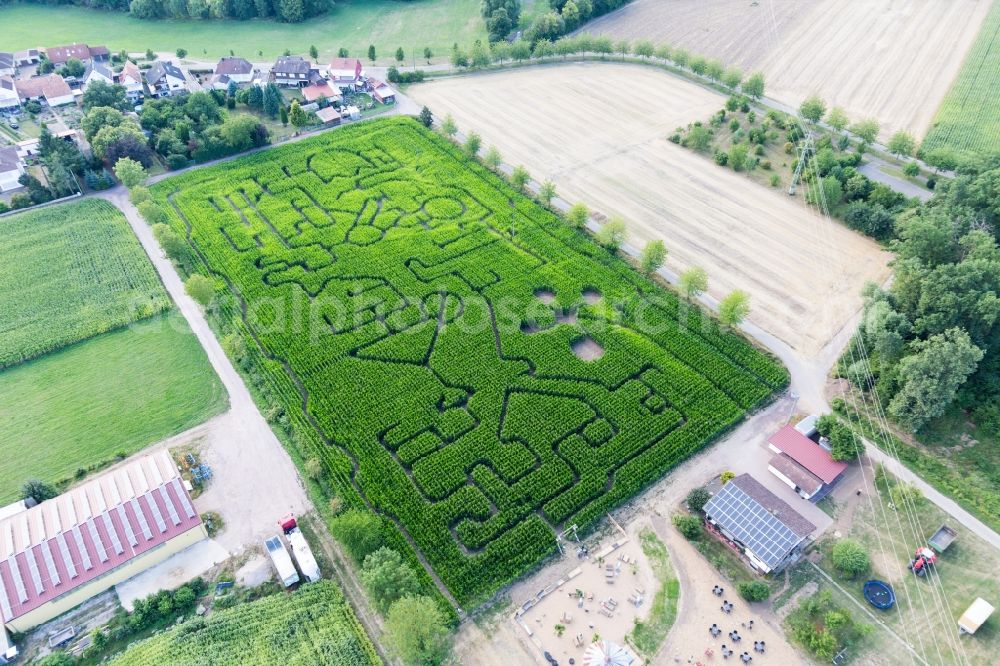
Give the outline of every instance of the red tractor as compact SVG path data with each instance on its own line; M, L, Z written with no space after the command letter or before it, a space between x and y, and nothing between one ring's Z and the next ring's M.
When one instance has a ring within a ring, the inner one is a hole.
M909 569L915 574L920 577L925 576L929 568L937 563L937 554L931 548L925 547L921 547L916 552L914 557L909 564Z

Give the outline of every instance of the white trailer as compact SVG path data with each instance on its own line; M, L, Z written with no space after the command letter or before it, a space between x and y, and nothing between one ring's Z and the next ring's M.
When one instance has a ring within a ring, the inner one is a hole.
M958 621L958 625L960 634L974 634L980 627L991 615L994 611L994 607L982 598L977 598Z
M265 544L271 559L277 571L282 584L287 588L300 580L288 552L285 547L279 536L276 535L266 540Z
M321 575L319 567L303 534L297 527L292 532L286 535L294 557L302 573L308 582L315 582L321 579Z

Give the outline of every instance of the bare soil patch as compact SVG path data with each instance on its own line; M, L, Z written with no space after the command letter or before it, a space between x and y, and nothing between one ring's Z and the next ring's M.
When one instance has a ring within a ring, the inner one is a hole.
M590 337L584 337L576 340L572 343L572 349L574 354L583 361L593 361L602 357L604 353L603 347Z
M479 131L486 145L497 145L509 165L525 164L536 180L553 179L563 199L586 202L595 212L623 217L629 226L629 242L638 245L661 238L669 249L667 267L677 273L693 266L702 266L709 275L709 294L718 298L739 287L751 295L751 320L804 354L816 354L861 306L860 289L867 280L881 282L888 276L887 255L875 243L810 211L799 199L764 187L665 139L677 126L708 117L724 103L723 97L684 80L638 65L594 63L559 65L447 79L411 88L412 96L440 117L452 113L461 131ZM624 80L635 92L624 105L610 106L597 96L601 84Z
M749 70L762 70L766 76L769 96L795 107L807 96L817 92L832 105L842 105L854 119L873 115L882 121L883 137L904 128L922 137L926 133L934 114L951 85L989 9L990 3L972 0L765 0L755 3L738 0L636 0L620 10L587 24L582 31L633 40L642 38L663 42Z

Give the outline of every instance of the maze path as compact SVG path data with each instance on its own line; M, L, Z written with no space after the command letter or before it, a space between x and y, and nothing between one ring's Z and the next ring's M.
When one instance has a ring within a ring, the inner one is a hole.
M410 120L392 119L350 128L225 165L164 181L154 189L209 269L226 281L240 305L233 313L268 357L278 362L300 394L288 409L301 409L327 444L325 459L332 473L340 456L351 460L350 483L368 505L390 517L406 532L459 600L476 599L509 581L555 549L554 535L570 524L588 525L715 437L787 383L785 371L634 272ZM603 354L593 361L578 357L574 345L584 338Z

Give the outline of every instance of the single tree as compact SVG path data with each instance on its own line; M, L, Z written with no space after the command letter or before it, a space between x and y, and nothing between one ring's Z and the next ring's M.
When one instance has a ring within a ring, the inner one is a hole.
M335 518L332 524L332 532L356 562L362 563L367 555L379 549L384 544L384 535L381 520L373 513L358 509L350 509Z
M204 307L208 307L214 299L215 295L215 285L212 279L196 273L190 276L185 283L185 290L191 298Z
M616 51L621 55L623 60L630 52L630 44L628 40L620 40L616 46Z
M907 177L912 178L919 176L920 172L920 168L917 163L911 161L906 164L903 168L903 172Z
M480 149L482 141L480 135L475 132L470 132L467 136L464 144L464 148L467 154L473 157L477 155Z
M900 156L910 156L915 152L916 144L914 137L909 133L903 130L899 130L892 135L888 142L887 147L891 153Z
M296 127L301 127L305 125L309 122L309 113L304 110L299 103L298 100L293 100L288 114L288 118L292 125Z
M826 104L818 95L812 95L802 102L799 111L801 116L806 119L817 124L824 115L826 111Z
M500 167L502 163L502 157L498 148L494 146L491 146L486 153L483 160L487 167L496 172Z
M145 53L145 59L148 61L152 61L156 60L156 56L152 49L147 49Z
M839 133L840 132L849 125L849 119L844 109L839 106L834 106L829 112L826 119L826 123Z
M696 298L706 290L708 285L708 279L706 271L699 267L693 267L680 274L678 281L678 285L680 290L688 300Z
M307 477L313 480L317 481L323 476L323 468L322 463L317 457L311 457L304 462L304 470Z
M433 123L433 116L431 111L427 106L423 106L420 112L419 117L420 122L426 127L430 128Z
M556 194L555 184L551 180L547 180L540 185L537 196L538 198L546 207L550 206L552 200Z
M309 52L310 56L313 60L318 60L319 54L317 47L315 45L311 45L309 48Z
M520 192L523 192L527 184L531 179L528 171L522 166L516 166L513 170L510 176L510 181L513 187Z
M426 62L429 66L431 64L431 60L433 56L433 52L429 47L425 47L423 51L423 55Z
M715 59L713 59L708 61L705 67L705 75L710 79L714 81L719 81L723 76L725 70L722 62Z
M645 245L641 252L639 263L643 272L647 275L651 275L664 265L667 255L667 250L662 240L652 240Z
M880 130L880 126L878 120L871 118L860 121L851 127L850 131L857 136L866 144L870 144L874 143Z
M699 486L692 489L688 494L686 498L686 504L691 511L701 511L707 503L711 497L709 492L705 487Z
M722 77L722 81L725 86L731 90L735 91L741 84L743 76L742 71L736 67L730 67L725 70Z
M33 499L37 504L58 496L58 491L54 486L36 479L32 479L25 482L21 489L21 499Z
M850 579L867 573L870 568L870 560L868 554L860 544L850 539L840 539L834 546L831 554L833 566Z
M741 596L746 600L750 602L758 602L766 600L770 595L770 588L763 580L753 580L751 581L744 581L739 584L737 589Z
M125 157L118 160L114 166L114 171L117 178L126 188L130 190L144 182L147 176L147 174L142 164L130 158Z
M395 550L386 547L382 547L365 557L360 577L363 584L379 612L385 614L393 603L402 598L419 594L421 588L419 579L414 569L404 562L400 554Z
M368 59L373 63L376 59L376 49L374 45L370 44L367 51Z
M597 233L597 239L600 244L612 252L617 252L627 235L627 227L625 221L617 217L613 217L603 224Z
M696 540L701 536L702 528L702 522L698 517L690 515L680 514L675 514L672 518L673 523L685 538L689 540Z
M281 121L282 126L287 126L289 122L289 115L288 110L283 104L279 109L280 123Z
M450 633L443 614L433 599L421 596L411 596L398 599L389 609L385 623L385 637L390 650L407 666L432 666L445 663L450 648L449 639Z
M398 47L395 53L395 59L398 63L402 63L405 58L405 53L402 47Z
M734 290L720 301L719 306L719 319L726 326L731 327L735 327L742 323L748 314L750 309L749 302L749 295L745 292L741 290Z
M765 88L765 79L763 73L759 72L753 72L743 84L742 89L743 93L752 98L758 100L764 96Z
M186 57L188 53L186 49L182 48L178 48L175 53L176 53L177 58L182 59L182 61Z
M576 203L568 210L565 216L567 222L573 227L579 229L584 229L589 218L589 212L587 206L582 203Z
M451 114L447 114L441 124L441 131L450 138L455 136L458 130L457 126Z
M690 129L684 139L686 145L697 151L702 152L706 150L710 147L713 136L712 131L700 123L695 123Z
M652 42L648 40L640 40L635 45L635 54L645 59L652 57L654 53L654 47Z
M338 54L337 54L339 58L345 58L349 57L349 52L347 48L345 47L340 47L338 50Z

